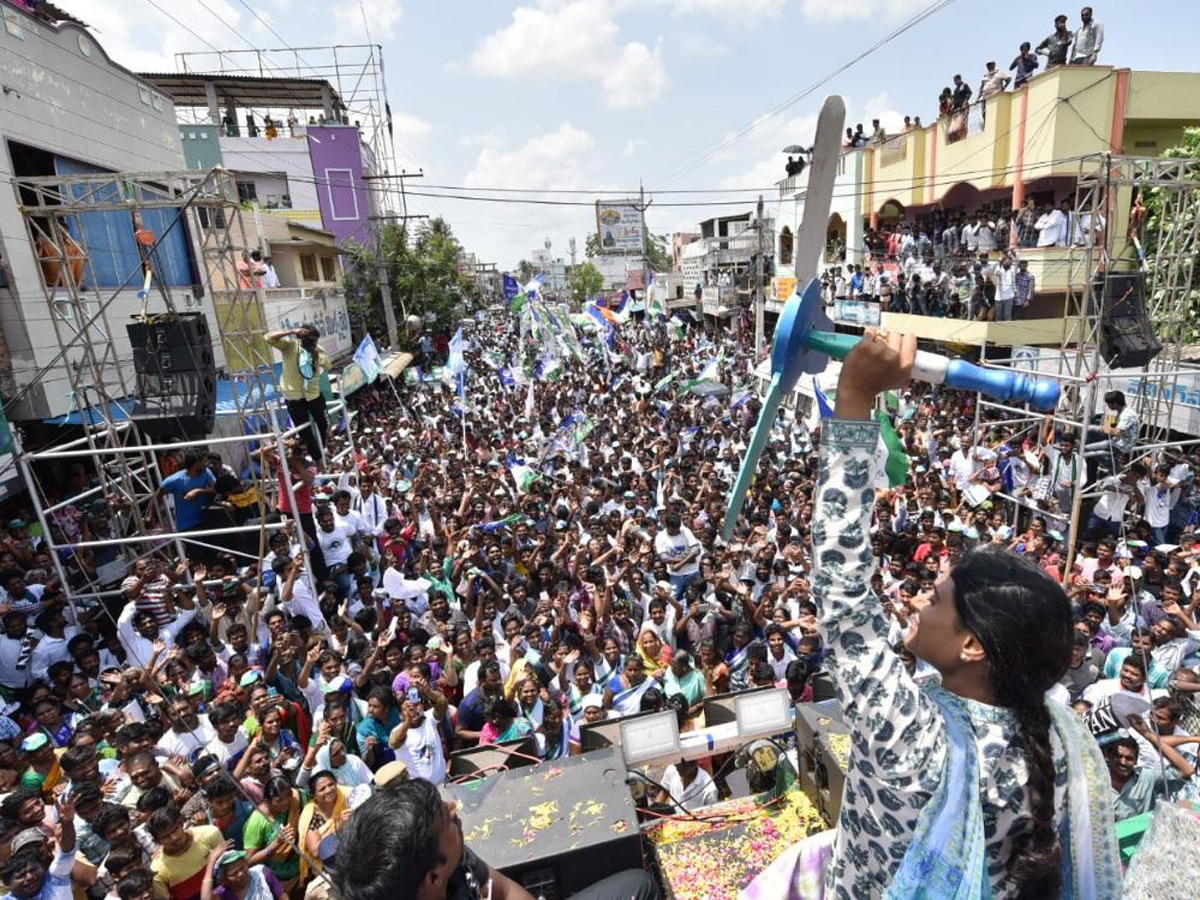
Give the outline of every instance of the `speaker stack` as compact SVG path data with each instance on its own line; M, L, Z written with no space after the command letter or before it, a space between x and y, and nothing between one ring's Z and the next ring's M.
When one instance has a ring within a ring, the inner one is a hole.
M1163 345L1156 335L1145 306L1146 276L1143 271L1109 272L1096 287L1095 293L1099 295L1099 314L1101 318L1101 354L1111 368L1143 368L1162 351Z
M133 353L136 378L136 388L131 418L145 434L154 440L197 440L210 434L215 427L217 380L211 333L204 313L185 313L135 317L126 327Z

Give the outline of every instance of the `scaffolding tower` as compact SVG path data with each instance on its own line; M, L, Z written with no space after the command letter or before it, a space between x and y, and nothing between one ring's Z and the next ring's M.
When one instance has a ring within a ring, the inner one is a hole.
M256 77L262 79L320 79L329 82L336 94L338 107L344 114L345 124L358 124L364 143L375 159L374 175L391 176L403 171L397 163L392 114L387 92L385 65L381 44L359 44L183 52L175 54L176 66L179 73ZM393 186L390 178L382 178L377 189L386 212L399 213L399 186ZM289 100L285 89L277 106L266 110L278 122L285 121L289 110L306 107L303 102ZM183 117L191 114L198 123L206 121L203 110L179 107L177 111ZM409 159L410 167L416 166L416 159L401 146L401 153Z
M283 491L296 511L296 495L287 464L280 465L281 483L277 488L269 470L259 479L260 524L180 532L167 514L158 528L148 515L162 480L157 453L194 447L238 445L246 450L273 445L280 460L287 460L285 443L305 426L285 427L271 349L264 340L265 320L258 294L238 267L256 241L247 231L233 174L219 167L207 172L105 173L16 179L14 183L19 209L41 264L42 283L59 350L39 376L65 364L74 408L84 436L42 450L25 450L15 434L18 461L60 579L71 603L118 595L89 577L81 590L67 572L62 552L118 547L129 565L172 544L181 557L186 544L228 553L237 551L212 546L213 537L258 532L261 551L266 531L289 527L287 522L266 523L266 511L276 509L278 493ZM177 290L164 279L159 247L176 228L184 232L201 281L200 289L211 296L230 379L241 434L170 443L151 442L131 417L136 399L124 359L119 359L108 309L120 295L136 285L143 316L178 316ZM115 290L99 289L84 217L98 214L129 216L141 258ZM72 496L49 496L34 467L38 461L94 459L98 484ZM108 501L114 533L106 538L80 539L63 514L97 500ZM165 223L158 234L143 227L152 210L164 210L153 221ZM263 554L242 554L258 562ZM304 540L298 540L307 562Z
M1181 388L1180 378L1200 374L1200 367L1185 360L1184 351L1196 313L1196 262L1200 247L1200 159L1139 157L1103 154L1081 158L1069 223L1068 280L1060 345L1057 351L1043 352L1031 374L1058 379L1063 395L1054 417L1055 425L1073 435L1082 450L1105 391L1114 380L1130 378L1129 371L1113 371L1101 354L1105 310L1101 298L1107 276L1136 270L1145 274L1145 311L1163 349L1142 371L1127 402L1137 412L1141 428L1138 444L1122 465L1105 465L1116 475L1133 463L1159 457L1164 449L1199 444L1200 439L1171 440L1173 416L1187 408L1200 410L1200 399ZM1086 502L1098 499L1101 492L1082 478L1075 480L1069 509L1052 514L1064 527L1066 571L1070 571L1082 534L1080 518ZM1036 422L1038 418L979 396L978 405L1017 415L1017 422ZM1027 363L1015 357L984 364L1022 369ZM1146 213L1135 207L1138 200L1147 207Z

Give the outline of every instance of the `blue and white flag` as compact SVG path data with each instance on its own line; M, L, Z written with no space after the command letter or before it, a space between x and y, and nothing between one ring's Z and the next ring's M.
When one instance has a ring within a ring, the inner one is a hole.
M825 419L832 419L834 416L834 411L827 397L821 389L815 376L813 376L813 383L814 393L819 412L820 418Z
M449 353L448 366L452 373L459 373L466 369L467 365L463 356L465 348L461 325L452 338L449 344Z
M518 281L509 274L503 274L503 288L506 304L511 304L515 297L521 293L521 287Z
M497 372L500 382L505 388L511 388L516 386L516 382L512 372L508 367L502 367L497 370Z
M363 372L368 383L375 381L382 370L382 358L372 337L368 334L362 340L355 351L354 360Z

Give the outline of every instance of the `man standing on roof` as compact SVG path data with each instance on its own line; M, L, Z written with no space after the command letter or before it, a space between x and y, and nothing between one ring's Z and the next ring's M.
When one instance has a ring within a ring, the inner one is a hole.
M324 447L327 442L328 425L325 400L320 388L320 375L331 367L329 355L317 344L321 333L310 324L299 328L272 332L266 336L267 343L279 350L283 361L281 384L289 414L295 426L309 424L300 433L312 460L318 463L322 460Z

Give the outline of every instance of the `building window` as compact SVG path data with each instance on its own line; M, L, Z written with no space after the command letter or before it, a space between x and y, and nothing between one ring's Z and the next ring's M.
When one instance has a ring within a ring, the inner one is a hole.
M331 257L321 257L320 261L324 281L329 282L335 282L337 279L336 265L335 260Z
M793 261L793 250L794 242L792 232L788 226L784 226L781 232L780 241L779 261L781 265L791 265Z
M300 257L302 276L303 280L309 282L314 282L319 280L319 276L317 264L315 255L310 254L302 254Z
M256 184L252 182L237 181L237 187L239 198L242 202L256 202L258 198L257 195Z

